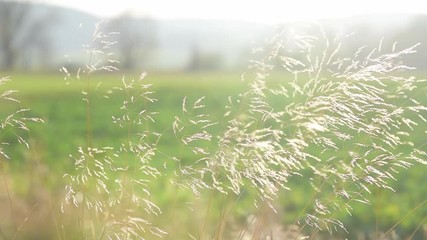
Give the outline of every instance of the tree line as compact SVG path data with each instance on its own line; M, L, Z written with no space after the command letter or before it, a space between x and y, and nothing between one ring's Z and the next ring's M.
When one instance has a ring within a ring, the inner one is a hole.
M9 71L13 71L49 69L52 66L50 60L54 51L52 48L54 39L49 34L50 28L61 21L61 16L48 8L40 8L39 5L20 1L14 1L0 0L0 70ZM142 26L134 27L135 23L133 18L127 14L124 14L111 19L105 24L105 31L115 32L119 33L111 41L117 42L114 46L119 56L121 68L126 70L135 68L139 60L147 55L147 49L153 48L156 44L154 30L154 21L146 21L146 26Z

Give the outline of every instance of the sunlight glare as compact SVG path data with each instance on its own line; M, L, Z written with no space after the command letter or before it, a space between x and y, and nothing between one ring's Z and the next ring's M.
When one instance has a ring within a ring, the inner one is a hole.
M234 1L226 0L208 0L204 1L196 0L183 0L179 1L167 0L142 0L138 1L132 0L111 1L91 0L46 0L44 1L81 10L94 14L101 17L110 17L124 13L155 18L168 19L182 18L203 19L240 20L257 22L274 23L290 21L324 19L336 18L364 14L420 13L427 14L427 1L408 0L403 2L381 0L373 1L366 0L352 1L327 0L323 1L307 0L290 1L280 0L247 1L239 0Z

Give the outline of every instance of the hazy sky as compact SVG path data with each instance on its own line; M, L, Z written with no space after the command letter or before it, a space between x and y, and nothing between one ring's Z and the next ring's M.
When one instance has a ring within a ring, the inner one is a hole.
M114 16L123 12L131 12L137 14L143 14L150 17L167 18L202 18L225 19L234 19L264 22L279 22L291 20L309 20L323 18L334 18L338 17L370 13L376 14L383 13L422 13L427 14L427 0L356 0L352 1L342 0L248 0L136 0L37 0L39 1L50 2L59 5L67 6L86 11L104 17Z

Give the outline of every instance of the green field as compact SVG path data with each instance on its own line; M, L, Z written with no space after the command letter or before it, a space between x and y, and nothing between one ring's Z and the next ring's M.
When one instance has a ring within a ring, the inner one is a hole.
M65 80L58 74L18 74L10 73L11 81L1 89L16 89L20 91L15 95L20 101L20 105L2 103L0 116L9 113L18 107L32 109L26 114L43 119L44 124L30 123L29 141L31 149L27 150L21 145L15 144L6 147L12 158L3 164L9 189L13 198L12 204L13 214L5 191L6 187L4 181L0 181L0 217L0 238L9 239L74 239L79 236L80 212L68 206L62 214L60 207L64 200L65 186L64 174L72 174L76 171L73 160L69 155L77 156L77 148L88 146L87 117L87 107L82 90L90 93L90 118L91 146L100 148L106 146L117 148L129 139L129 129L119 127L113 123L112 116L120 116L124 95L120 93L109 95L107 91L121 84L122 75L93 75L88 78ZM151 198L163 211L157 218L150 216L152 222L170 233L164 239L189 239L187 232L197 237L197 233L224 227L218 225L227 215L226 224L244 225L247 217L255 211L252 200L245 198L245 194L233 199L230 205L229 197L210 192L202 198L195 197L188 191L179 191L169 183L178 164L168 160L169 156L178 155L184 164L193 162L192 154L176 141L172 126L175 116L182 116L182 102L185 96L188 102L193 102L205 95L205 110L213 120L220 120L227 104L228 96L237 97L244 89L240 73L156 73L148 74L143 81L152 85L157 101L153 103L143 101L139 107L159 113L154 116L155 123L148 121L142 125L145 131L161 133L156 160L153 164L160 169L165 164L164 172L150 183ZM355 204L353 216L343 213L337 214L353 235L362 232L388 231L394 224L399 223L396 229L400 235L408 236L420 226L426 226L427 204L419 205L426 201L427 188L423 187L427 179L424 166L416 166L399 174L397 180L389 183L397 192L372 188L371 205ZM273 218L284 225L289 225L296 222L301 210L305 207L313 194L307 183L301 183L297 177L289 183L293 190L284 192L279 201L274 203L280 211ZM416 145L426 149L426 133L421 131L414 135ZM422 233L419 229L414 239L422 239ZM194 211L188 210L187 202L192 202ZM137 74L129 74L126 79L138 78ZM419 94L425 94L425 90L421 89ZM97 222L87 223L96 226ZM288 77L278 75L274 78ZM425 96L423 106L427 105ZM11 237L15 232L16 238ZM86 226L90 229L94 226Z

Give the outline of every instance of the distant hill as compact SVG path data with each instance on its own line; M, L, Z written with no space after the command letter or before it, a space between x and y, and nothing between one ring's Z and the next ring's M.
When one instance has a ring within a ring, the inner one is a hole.
M216 61L219 65L214 67L226 69L241 68L247 65L251 49L262 45L266 38L273 35L276 26L266 24L234 21L224 21L189 19L171 20L164 20L142 19L134 18L131 23L136 32L147 21L154 22L154 30L150 32L150 36L155 40L156 44L150 47L148 56L141 60L139 67L146 69L163 70L178 70L187 69L193 59L196 52L207 58L212 62ZM398 46L409 46L419 42L424 43L418 49L420 53L411 57L408 62L421 70L427 71L427 62L425 58L427 50L427 16L395 15L383 15L379 16L366 15L350 18L345 18L338 21L321 21L327 32L332 33L342 29L346 32L356 32L355 36L350 39L345 51L350 52L362 45L377 46L380 39L384 37L384 47L390 46L396 41L400 42ZM95 24L101 19L86 13L60 7L44 5L38 5L36 10L41 13L50 12L50 17L48 35L51 40L51 64L59 66L68 62L83 62L85 58L81 45L91 41Z

